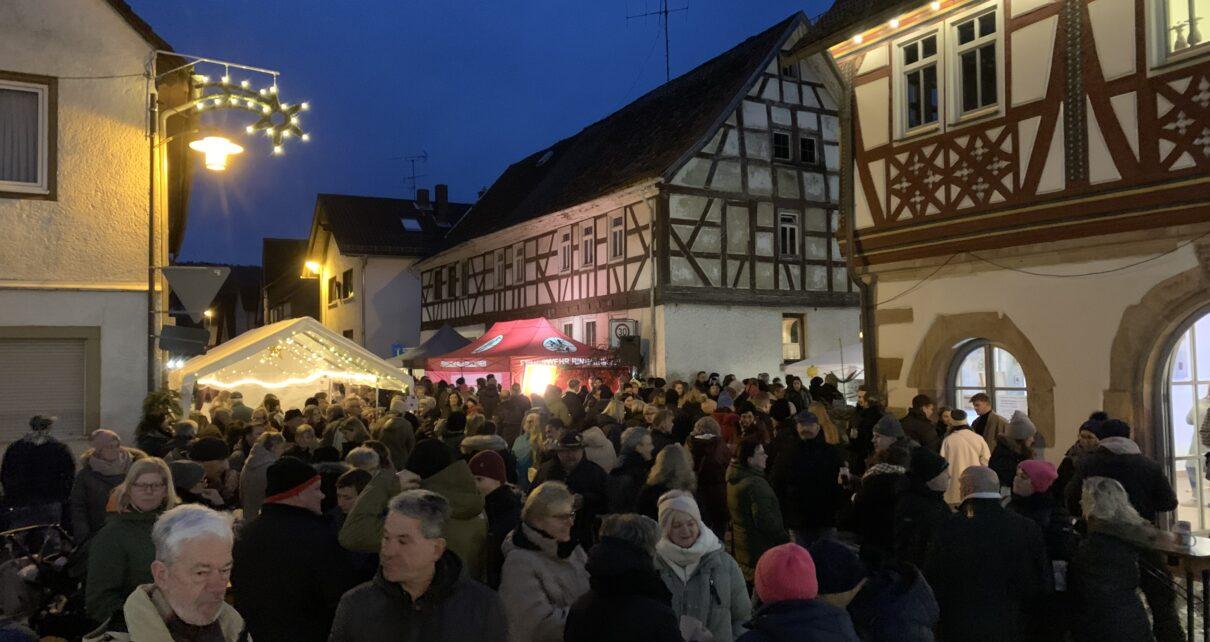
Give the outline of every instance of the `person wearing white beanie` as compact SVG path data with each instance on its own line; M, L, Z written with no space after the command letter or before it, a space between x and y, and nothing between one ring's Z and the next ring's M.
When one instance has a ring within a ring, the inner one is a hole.
M683 632L705 627L716 642L732 642L744 631L743 623L751 617L751 603L746 584L738 564L724 549L718 537L702 522L699 508L691 493L676 490L663 494L658 503L660 538L656 545L656 566L664 583L672 595L672 608L681 619ZM691 635L685 639L700 639Z

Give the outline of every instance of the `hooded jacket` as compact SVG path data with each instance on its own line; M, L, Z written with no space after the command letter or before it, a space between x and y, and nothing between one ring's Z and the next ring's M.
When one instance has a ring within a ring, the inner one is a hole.
M117 611L121 609L128 596L140 585L153 582L150 567L156 556L150 533L155 521L162 511L143 512L128 511L111 514L107 523L93 538L89 547L88 564L85 587L85 608L90 618L95 622L105 622Z
M500 597L485 586L464 576L461 562L452 551L447 550L437 562L433 579L427 591L415 601L399 584L386 580L380 569L373 579L345 593L338 606L329 638L330 642L378 642L384 640L404 642L507 642L508 627Z
M567 614L574 601L589 590L589 576L585 567L587 556L583 549L572 542L563 545L523 522L503 543L505 559L501 575L500 594L506 596L505 613L509 623L509 638L511 642L560 642Z
M1077 468L1065 491L1068 511L1073 515L1082 516L1081 497L1084 479L1096 476L1108 477L1117 480L1124 487L1132 505L1144 519L1154 522L1158 513L1174 510L1177 506L1177 497L1160 464L1142 455L1136 443L1126 437L1109 437L1100 441L1098 448L1089 453L1077 462Z
M845 610L818 600L787 600L763 605L747 625L750 630L738 638L739 642L783 642L798 641L821 642L859 642L849 615Z
M460 455L469 462L469 459L479 452L486 450L496 451L504 461L507 483L514 484L518 483L517 470L517 462L514 454L509 448L505 439L499 435L473 435L464 438L460 445Z
M681 578L672 567L674 563L657 553L656 565L661 577L671 594L673 611L679 616L689 616L701 622L712 634L715 642L733 642L743 630L742 624L751 616L751 600L740 568L734 559L720 547L702 555L686 580Z
M606 537L588 553L586 568L590 576L589 591L576 600L567 616L563 640L569 642L682 642L678 619L670 605L670 594L654 567L651 555L632 543L612 537Z
M939 606L927 581L915 567L909 564L902 564L884 568L871 574L847 608L859 636L865 642L931 642L935 639L933 631L940 616Z
M478 491L473 476L466 461L458 459L437 473L421 481L422 488L443 496L450 503L451 517L446 526L444 535L449 549L458 555L470 577L480 581L485 579L485 548L487 533L487 520L484 510L484 498Z
M764 552L773 547L789 541L782 517L781 509L773 489L764 476L763 472L737 462L732 462L727 471L727 501L731 522L732 544L732 554L750 580L757 561Z
M173 638L161 612L166 600L152 584L144 584L132 591L122 606L122 617L111 619L83 639L87 642L171 642ZM241 642L247 638L244 620L230 604L222 603L216 621L226 642Z
M614 446L600 427L595 426L584 430L581 434L585 449L586 458L601 467L602 471L608 472L613 470L617 463L617 456Z
M260 443L253 447L240 475L240 498L245 520L251 520L258 515L265 498L267 482L267 470L280 456L267 449Z
M80 544L99 531L105 524L107 517L106 509L111 491L124 481L126 472L132 462L145 457L144 453L136 449L123 447L123 455L120 461L111 463L94 460L94 452L91 448L80 457L80 471L75 476L69 501L73 536L76 543Z

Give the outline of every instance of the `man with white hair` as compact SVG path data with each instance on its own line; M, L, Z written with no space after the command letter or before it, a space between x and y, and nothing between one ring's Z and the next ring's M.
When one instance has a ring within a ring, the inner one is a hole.
M463 561L446 548L445 531L451 512L448 501L438 494L424 490L408 490L392 498L382 530L379 571L373 579L345 593L337 609L329 640L333 642L353 642L395 639L434 642L504 642L509 638L501 597L485 586L463 575Z
M196 504L186 504L167 511L157 519L152 531L156 559L150 564L154 583L139 586L127 599L122 609L103 626L84 639L101 641L202 640L221 640L228 642L248 639L243 619L224 599L231 571L233 535L231 516Z
M1038 602L1048 592L1053 576L1040 527L1032 520L1005 509L1001 503L999 477L987 466L970 466L961 473L960 484L963 500L957 512L939 526L922 569L941 609L939 640L1009 640L1038 639L1038 626L1048 624L1036 617Z

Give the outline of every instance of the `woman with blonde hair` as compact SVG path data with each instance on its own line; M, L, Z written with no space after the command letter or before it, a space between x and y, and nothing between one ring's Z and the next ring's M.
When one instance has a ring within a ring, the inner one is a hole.
M91 619L99 623L105 622L117 611L121 610L126 599L138 586L152 582L151 563L156 557L151 537L152 528L159 515L178 503L169 466L160 458L148 457L133 462L128 469L124 482L115 488L111 495L112 510L107 523L89 543L85 596L86 611Z
M572 539L572 528L575 522L574 497L566 485L558 481L549 481L539 485L529 494L523 507L521 524L507 537L502 546L505 558L502 570L499 593L510 598L505 601L505 614L508 620L509 640L513 642L562 642L566 617L571 607L589 588L589 576L586 569L587 553Z
M694 470L693 458L685 447L679 444L672 444L661 449L643 487L639 492L636 502L637 512L653 519L658 519L658 500L665 493L672 490L681 490L694 493L697 487L697 479Z
M808 406L809 411L817 417L826 441L829 445L835 445L842 444L842 434L830 417L828 413L828 408L823 404L813 400Z
M541 410L531 410L524 415L522 422L521 431L522 438L514 440L512 450L516 463L516 477L518 481L518 487L524 492L528 491L531 485L529 473L531 469L536 470L541 458L544 425Z
M1152 526L1134 509L1124 488L1118 481L1105 477L1089 477L1083 482L1081 503L1087 526L1087 534L1079 545L1069 565L1067 583L1075 607L1074 638L1078 641L1093 640L1149 641L1153 639L1149 616L1138 596L1141 572L1147 572L1140 568L1140 548L1148 547L1167 535Z

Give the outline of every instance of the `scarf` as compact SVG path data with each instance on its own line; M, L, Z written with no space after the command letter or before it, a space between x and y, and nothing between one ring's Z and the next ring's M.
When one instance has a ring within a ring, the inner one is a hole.
M27 433L22 439L35 445L41 445L49 441L51 438L48 430L34 430Z
M881 474L906 474L906 468L902 466L894 465L886 463L879 463L872 466L866 471L862 477L864 479Z
M669 540L666 535L661 537L656 546L656 553L666 562L681 581L687 583L705 555L722 548L721 543L713 532L699 521L700 533L696 542L690 548L683 548Z
M522 522L519 528L513 532L512 543L519 548L530 550L540 551L550 556L565 560L572 554L578 545L574 538L566 542L559 542L543 531Z
M125 475L132 461L132 456L129 450L125 448L121 448L117 459L113 461L106 461L97 457L94 450L89 450L85 455L88 459L88 466L94 471L100 475L105 476L114 476Z
M1133 441L1126 437L1108 437L1099 441L1099 446L1117 455L1122 455L1141 454L1139 446Z

